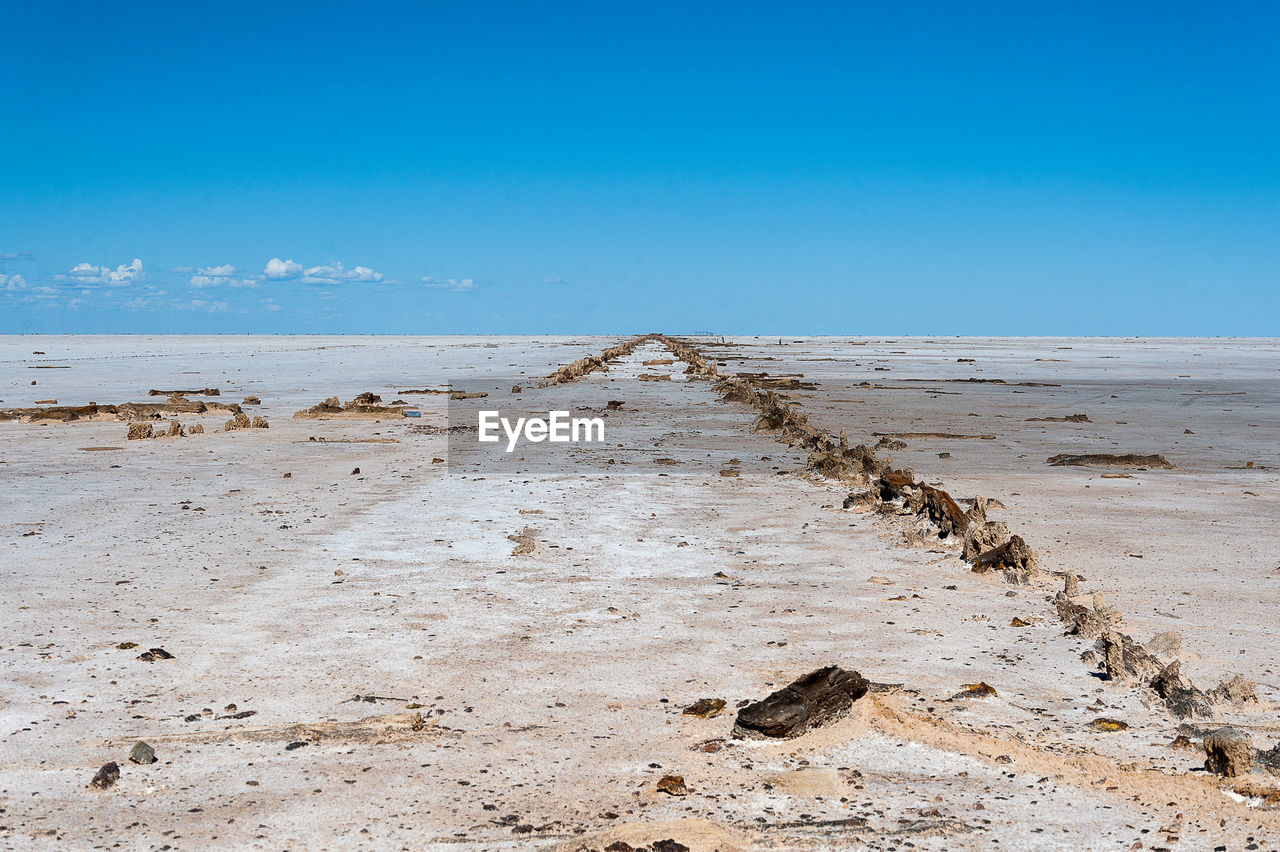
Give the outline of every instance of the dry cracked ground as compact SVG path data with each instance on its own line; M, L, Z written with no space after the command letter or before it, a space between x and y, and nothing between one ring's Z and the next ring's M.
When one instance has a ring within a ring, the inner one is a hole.
M721 399L656 341L573 383L538 387L552 370L618 342L601 338L8 338L0 339L0 408L144 401L148 389L211 389L269 422L269 428L225 430L225 410L177 416L204 433L132 442L113 418L0 425L0 847L14 848L720 849L1269 849L1280 845L1275 779L1263 766L1228 779L1206 771L1202 737L1229 724L1265 753L1277 740L1280 475L1280 347L1273 341L742 339L694 341L721 372L796 379L786 396L822 428L866 443L957 498L995 497L992 513L1039 551L1039 569L1026 585L969 570L955 540L912 534L914 519L843 504L851 486L805 471L806 453L752 427L756 411ZM1215 703L1212 718L1176 719L1149 687L1106 679L1092 640L1066 634L1053 600L1067 572L1078 576L1080 602L1099 591L1137 641L1176 630L1182 646L1162 651L1204 690L1237 673L1256 683L1257 700ZM494 409L563 410L604 417L610 446L468 457L448 394L404 395L407 389L483 391ZM877 685L840 720L784 741L733 738L737 708L828 664L857 671ZM368 392L407 403L422 416L292 417L325 399ZM1173 469L1051 466L1055 454L1162 453ZM715 716L683 713L700 698L726 702ZM100 790L90 782L110 762L120 777ZM154 748L154 763L129 761L138 741Z

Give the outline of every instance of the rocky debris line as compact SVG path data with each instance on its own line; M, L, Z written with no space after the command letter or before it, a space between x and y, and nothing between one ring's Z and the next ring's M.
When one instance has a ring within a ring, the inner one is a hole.
M659 339L659 335L642 335L604 350L599 356L588 356L558 369L543 381L539 383L539 387L547 387L574 381L595 372L608 372L610 362L629 355L642 344Z
M1101 593L1094 594L1091 607L1077 602L1079 583L1075 575L1069 571L1065 578L1064 589L1058 592L1053 602L1068 634L1096 640L1094 650L1085 652L1084 662L1101 662L1107 680L1114 683L1125 683L1152 690L1174 718L1213 718L1216 706L1237 706L1257 701L1256 684L1238 674L1207 692L1198 688L1180 672L1180 661L1176 659L1181 650L1182 637L1173 630L1158 634L1144 645L1118 629L1124 615L1120 610L1107 605Z
M1175 467L1160 454L1141 455L1131 454L1084 454L1080 455L1058 454L1047 459L1047 463L1054 466L1075 466L1144 469L1172 469Z
M202 389L184 390L163 390L151 389L147 392L149 396L162 396L169 397L178 396L182 397L189 396L220 396L220 389L207 387Z
M82 406L57 406L42 408L26 408L0 409L0 422L16 421L30 423L46 421L69 422L84 420L89 421L112 421L131 422L163 420L170 415L184 414L196 415L219 411L237 413L241 410L239 405L231 403L192 401L180 396L172 396L164 403L140 403L102 404L92 403Z
M310 419L332 417L344 417L362 419L398 418L404 416L404 403L384 405L380 396L371 392L365 392L358 395L344 405L337 396L333 396L310 408L294 413L296 419Z
M748 705L739 711L733 730L733 736L743 738L793 738L845 716L855 701L867 694L870 685L858 672L845 670L835 666L829 666L810 673L759 701Z
M780 440L812 449L808 466L828 478L865 482L865 490L849 493L843 508L873 508L883 513L926 515L940 538L963 537L962 556L978 574L1000 569L1010 582L1027 583L1037 569L1038 555L1020 536L1011 533L1005 523L987 521L988 498L975 497L967 512L945 491L916 481L910 470L894 470L863 445L850 448L844 434L833 436L813 428L797 404L759 384L763 374L746 374L720 379L715 365L686 343L663 336L656 336L690 367L685 371L710 377L724 400L752 406L760 412L754 427L776 432ZM1097 641L1096 650L1085 652L1086 659L1101 661L1111 682L1132 683L1151 689L1176 718L1211 718L1215 705L1238 705L1257 700L1256 685L1238 674L1205 693L1182 675L1177 657L1182 638L1173 632L1160 634L1145 646L1116 629L1124 614L1107 606L1101 594L1095 595L1092 608L1076 602L1079 578L1067 571L1064 590L1053 601L1068 633ZM1161 455L1054 455L1049 464L1172 469L1173 465ZM1040 420L1089 423L1084 414ZM890 438L937 436L930 433L884 436ZM1276 747L1275 764L1280 775L1280 746Z
M269 428L268 420L260 416L255 416L251 419L246 415L242 413L238 413L230 420L228 420L224 426L224 431L228 432L232 431L248 429L265 429Z

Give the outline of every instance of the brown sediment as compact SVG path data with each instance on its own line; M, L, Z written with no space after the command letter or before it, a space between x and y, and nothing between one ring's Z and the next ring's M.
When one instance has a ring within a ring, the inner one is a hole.
M1073 415L1037 417L1028 418L1027 422L1050 422L1073 423L1090 423L1092 422L1086 414L1071 414Z
M1131 454L1084 454L1080 455L1060 454L1047 458L1047 463L1054 466L1074 466L1153 469L1173 469L1174 467L1166 458L1158 454L1143 455Z

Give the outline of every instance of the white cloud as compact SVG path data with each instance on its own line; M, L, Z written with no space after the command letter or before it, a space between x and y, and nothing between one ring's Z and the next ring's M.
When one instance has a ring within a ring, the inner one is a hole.
M420 280L426 287L434 289L443 289L455 292L466 292L472 290L476 285L475 281L470 278L458 279L437 279L427 276Z
M131 284L144 278L144 270L142 260L135 258L129 263L120 265L113 269L106 266L95 266L85 262L78 264L66 273L55 276L58 280L73 281L84 284L104 284L115 286Z
M0 290L11 291L23 290L27 289L28 284L20 274L7 275L0 272Z
M363 282L382 282L386 276L368 267L358 266L349 270L345 269L342 263L336 261L331 264L313 267L306 269L302 279L306 283L334 284L346 281Z
M267 262L263 275L270 280L284 280L296 278L303 272L303 266L291 259L282 261L278 258L273 258Z
M194 269L187 267L187 272L196 272L191 277L189 282L192 287L199 288L213 287L225 284L232 287L258 287L258 282L252 278L246 278L239 274L235 266L228 264Z
M234 275L236 270L233 265L228 264L215 266L199 268L190 280L190 286L198 288L216 286L225 282Z
M553 277L544 278L541 282L545 285L553 285L565 283L565 279L557 276Z

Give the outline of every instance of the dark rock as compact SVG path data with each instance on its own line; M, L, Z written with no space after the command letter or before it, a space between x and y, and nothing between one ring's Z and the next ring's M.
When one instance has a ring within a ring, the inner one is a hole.
M152 648L147 651L139 655L137 659L144 661L152 662L159 660L164 660L173 659L174 656L162 648Z
M868 682L857 672L831 666L814 671L762 700L746 706L738 713L733 734L739 737L792 738L841 717L846 714L854 702L868 692Z
M690 852L690 847L670 838L654 841L651 845L652 852Z
M109 762L100 768L90 782L92 788L104 790L108 789L114 785L119 779L120 773L118 764L114 762Z
M156 759L154 748L145 742L140 741L135 744L130 753L129 760L135 764L144 765L148 765L154 763Z

